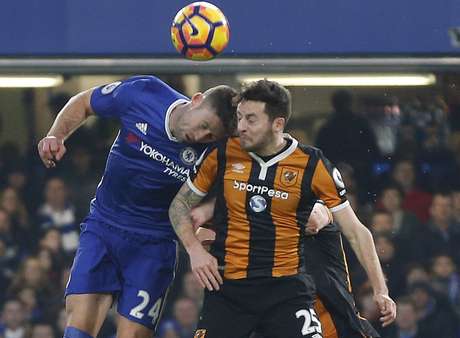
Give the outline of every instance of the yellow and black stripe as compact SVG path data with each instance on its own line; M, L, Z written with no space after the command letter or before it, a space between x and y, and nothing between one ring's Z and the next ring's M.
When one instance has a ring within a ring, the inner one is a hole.
M318 148L299 146L294 139L290 147L272 160L265 162L256 155L247 153L240 148L239 138L231 138L209 151L202 162L191 176L189 183L196 191L207 193L215 183L216 204L213 222L216 233L216 239L211 248L212 254L218 259L219 265L224 266L224 277L228 279L236 279L262 277L277 277L294 275L305 271L304 256L304 240L305 226L316 199L325 200L330 209L346 201L345 197L341 197L332 177L332 173Z

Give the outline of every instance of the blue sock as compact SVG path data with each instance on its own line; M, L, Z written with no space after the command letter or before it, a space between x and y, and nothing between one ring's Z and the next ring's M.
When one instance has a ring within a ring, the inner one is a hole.
M93 338L92 336L74 327L68 326L70 327L66 327L63 338Z

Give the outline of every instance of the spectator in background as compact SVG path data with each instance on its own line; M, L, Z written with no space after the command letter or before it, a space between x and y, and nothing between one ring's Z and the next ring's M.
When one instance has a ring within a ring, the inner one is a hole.
M403 297L397 300L397 310L396 325L392 326L388 331L390 331L383 337L388 338L432 338L432 336L427 335L419 329L415 306L411 299L408 297Z
M422 264L416 263L411 264L413 265L408 266L405 272L406 283L406 287L409 288L413 285L418 283L420 282L425 283L429 283L430 281L430 276Z
M387 279L387 284L392 298L397 297L403 292L405 283L404 278L404 274L403 263L397 258L396 249L394 244L388 235L378 235L374 237L376 249L378 256L382 266L382 269Z
M40 323L34 323L31 328L30 331L30 338L54 338L56 337L54 329L52 325L48 323L42 322L38 322Z
M360 315L368 320L373 327L381 327L379 320L380 313L374 300L372 288L367 283L361 287L357 294L358 306L360 310Z
M432 286L434 290L448 299L450 303L453 307L458 316L460 316L460 277L456 270L455 264L450 256L446 255L437 255L433 260L431 269L432 273Z
M402 206L404 192L395 184L388 185L382 189L380 196L380 202L383 208L392 215L393 225L393 234L406 239L411 238L420 230L420 224L415 215L403 209Z
M198 308L200 309L202 305L203 299L203 289L192 272L190 270L184 274L182 281L182 296L194 300Z
M63 253L62 246L62 238L61 233L58 229L54 227L49 227L51 228L46 229L39 243L40 249L48 249L55 257L56 255L62 257Z
M452 201L451 196L446 193L436 193L433 197L431 205L429 209L430 215L430 219L427 224L425 233L423 234L422 245L425 261L426 263L431 258L437 255L446 253L450 255L458 262L460 262L460 253L458 249L458 243L460 243L460 231L459 226L453 222Z
M433 291L429 284L423 283L415 283L409 290L409 295L415 306L417 319L419 324L419 330L429 337L458 338L459 323L455 313L446 299L439 296Z
M194 336L194 334L198 320L199 310L194 300L189 298L183 297L176 300L174 304L173 316L173 320L168 320L163 323L160 328L159 333L160 338L170 338L174 337L183 338L189 338Z
M6 182L8 187L12 188L17 192L20 199L25 202L26 206L28 211L33 204L36 196L30 193L29 188L31 186L28 181L28 177L26 171L26 170L22 164L16 164L8 173Z
M76 219L79 224L88 213L88 207L91 200L95 195L95 192L100 179L100 172L94 168L89 150L85 148L85 145L79 144L75 144L70 152L69 157L71 169L65 171L66 175L65 177L72 195L72 200L74 201L76 208Z
M378 209L373 212L370 224L371 230L374 236L385 235L392 236L394 232L395 224L394 226L393 218L392 214L385 210Z
M10 274L17 266L19 262L20 256L20 248L13 234L12 230L12 226L9 214L5 209L0 208L0 238L3 244L3 248L4 250L2 255L0 255L0 265L4 272Z
M4 304L2 312L0 330L0 334L2 334L4 338L26 338L26 329L25 312L24 307L20 301L16 299L10 299Z
M402 205L403 191L395 184L391 184L382 189L378 203L384 210L390 213L391 217L391 237L397 247L402 263L406 263L410 261L415 261L419 256L419 251L416 246L420 245L421 239L419 234L424 228L415 215L410 212L403 210Z
M460 187L457 186L451 193L453 213L453 220L455 223L460 225Z
M384 96L382 97L370 97L365 99L364 102L368 119L371 127L375 135L380 154L386 158L391 156L395 153L397 141L397 137L401 120L401 114L397 97L388 97Z
M63 337L67 322L67 314L65 310L64 305L59 311L57 316L56 327L57 337Z
M362 187L366 186L370 180L370 174L372 163L379 158L379 153L374 135L366 119L356 114L352 110L353 98L350 92L344 90L340 90L333 93L332 98L332 104L334 111L325 124L319 131L316 141L316 146L320 148L324 153L326 157L334 163L345 162L351 165L356 173L356 177Z
M396 158L405 158L414 161L417 159L420 152L421 145L417 127L410 121L403 119L400 126L397 141L397 145L394 156Z
M402 205L403 209L411 212L417 216L420 222L425 223L429 217L429 213L428 211L431 204L431 194L428 193L420 189L416 184L416 174L414 164L412 161L403 159L395 163L392 173L392 179L402 188L404 195Z
M18 243L21 248L25 248L29 246L30 242L29 233L30 235L29 218L27 211L16 190L10 187L6 187L0 194L0 208L4 209L8 214L12 225L11 230L12 235L16 243Z
M33 321L41 319L43 314L37 299L36 290L32 288L28 287L24 287L18 291L16 295L18 299L24 307L25 315L27 321Z
M41 267L40 262L36 257L27 257L23 262L19 270L13 280L9 289L9 295L15 295L22 289L26 287L31 288L36 291L37 295L39 301L44 300L48 298L50 294L49 289L49 283L44 272Z
M52 227L58 228L61 233L63 250L67 253L71 253L75 251L78 246L79 236L75 211L75 207L71 204L69 200L67 187L63 179L59 177L53 177L46 182L45 189L45 203L38 209L38 218L41 229L46 229Z

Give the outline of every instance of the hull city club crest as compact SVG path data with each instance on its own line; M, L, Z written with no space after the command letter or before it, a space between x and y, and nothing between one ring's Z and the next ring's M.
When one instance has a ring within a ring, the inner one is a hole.
M289 168L282 168L281 177L280 179L282 184L285 186L291 186L295 184L296 184L299 174L298 170L293 169Z

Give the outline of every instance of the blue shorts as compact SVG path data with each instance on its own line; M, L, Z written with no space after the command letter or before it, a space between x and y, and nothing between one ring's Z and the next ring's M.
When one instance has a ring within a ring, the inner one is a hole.
M111 293L117 296L117 310L120 315L154 330L158 322L168 289L174 278L176 259L176 242L171 240L161 240L123 230L92 219L86 219L82 226L79 246L74 260L66 290L65 295L78 294Z

